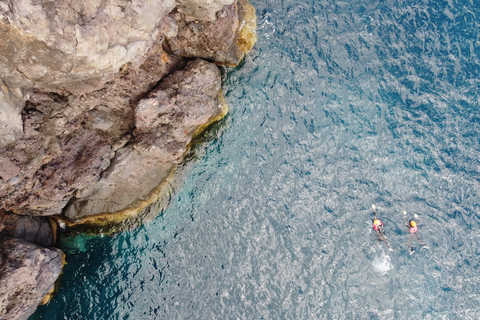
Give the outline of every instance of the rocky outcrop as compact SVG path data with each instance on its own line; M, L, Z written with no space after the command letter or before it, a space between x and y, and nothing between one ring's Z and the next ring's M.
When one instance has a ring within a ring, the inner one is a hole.
M220 101L221 76L218 67L203 60L198 59L188 63L186 67L166 78L145 97L140 100L135 110L135 128L132 142L118 151L112 160L109 168L102 173L102 179L86 188L77 191L64 212L68 221L74 221L77 225L94 211L104 216L110 214L117 216L134 212L136 216L148 213L142 211L146 204L153 202L147 200L156 197L159 182L167 179L175 168L182 160L194 136L209 124L223 117L227 111Z
M242 0L241 4L234 3L220 11L216 22L199 22L198 25L208 26L202 34L186 33L179 25L186 26L185 17L177 10L174 14L176 22L167 16L159 26L158 38L142 58L143 63L137 67L133 62L123 65L118 74L99 89L83 93L86 88L83 81L75 90L68 91L66 87L47 92L40 90L31 91L22 114L23 136L15 142L6 145L0 155L0 160L5 165L0 168L0 208L24 215L55 215L61 213L70 201L75 201L68 208L66 216L73 217L71 208L79 206L72 197L83 198L93 190L93 185L102 185L98 181L109 175L108 171L127 153L133 156L138 149L133 153L129 151L138 139L133 132L135 125L135 109L140 98L147 93L164 77L184 65L182 57L198 56L221 63L235 63L244 55L243 50L252 46L242 47L245 43L253 41L254 14L250 5ZM113 200L111 204L97 205L90 215L102 214L106 212L118 212L120 205L113 206ZM210 56L200 44L210 38L214 40L207 44L218 50L218 56ZM185 48L192 46L197 49L187 54L171 53L172 46ZM160 185L159 175L154 175L151 180ZM146 192L151 192L151 183L144 183ZM177 124L163 126L160 130L168 130ZM119 192L128 191L124 186ZM164 40L169 39L170 47ZM249 36L242 39L242 34ZM128 149L120 150L127 145ZM145 192L137 200L142 199Z
M173 53L180 56L187 58L199 57L220 64L234 66L238 65L246 53L250 51L256 41L256 16L253 8L247 0L238 0L232 4L224 7L217 13L217 17L214 21L196 20L186 20L183 14L179 11L171 13L167 19L166 23L170 28L169 32L166 32L166 39Z
M84 188L100 179L101 173L108 167L117 150L121 148L132 139L132 131L134 127L134 107L141 96L147 92L163 77L174 71L183 64L180 59L166 53L157 45L147 53L146 60L139 68L132 68L129 64L123 67L120 74L113 80L106 83L102 89L79 95L64 91L46 93L38 91L32 93L23 112L24 136L15 143L8 145L0 156L7 166L0 170L0 177L4 183L0 184L0 204L4 209L23 215L52 215L61 213L75 191Z
M60 249L52 248L46 248L29 242L25 240L1 235L0 240L0 318L5 320L16 319L27 319L35 310L38 304L42 301L44 297L53 287L54 283L60 274L64 263L64 256Z
M86 91L101 87L106 79L111 79L125 63L141 64L144 60L144 55L157 39L159 26L163 17L175 7L175 0L155 1L134 0L84 1L73 0L40 2L32 0L0 1L0 56L0 74L4 85L0 93L0 148L21 137L22 129L20 116L24 102L28 97L24 90L36 89L49 90L65 89L73 92Z
M225 116L227 109L222 102L220 73L216 65L237 65L256 41L254 8L245 0L172 0L158 1L146 0L58 1L11 0L0 2L0 151L0 247L2 263L0 274L0 319L27 318L60 273L62 254L59 250L49 249L54 243L56 229L52 219L60 223L60 228L93 227L97 233L116 224L115 231L132 227L163 208L169 196L178 166L184 159L194 138L209 125Z

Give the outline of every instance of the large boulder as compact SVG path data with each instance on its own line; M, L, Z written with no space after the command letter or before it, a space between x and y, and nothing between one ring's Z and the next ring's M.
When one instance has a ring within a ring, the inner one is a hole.
M45 247L51 247L55 245L57 232L57 227L54 221L47 217L37 217L21 215L18 215L0 210L0 234L7 235L17 238L20 238Z
M184 69L176 72L165 79L144 98L139 101L135 111L135 124L134 139L132 143L117 151L111 165L103 174L101 179L89 187L77 191L65 211L66 217L72 221L94 214L116 213L134 208L143 206L145 200L151 197L151 193L170 175L176 164L181 162L193 138L202 128L223 116L226 111L220 102L221 75L218 69L214 64L198 59L188 63Z
M190 21L183 12L179 8L168 16L165 23L169 28L168 32L165 32L167 41L173 53L180 56L188 58L201 58L217 63L215 64L234 66L238 65L247 52L250 51L257 39L256 34L256 17L255 10L248 0L238 0L227 6L222 7L216 14L216 19L208 20L195 19Z
M0 318L4 320L14 320L27 319L35 310L38 305L53 287L62 270L64 259L64 255L61 250L53 248L45 248L21 239L5 236L0 237Z

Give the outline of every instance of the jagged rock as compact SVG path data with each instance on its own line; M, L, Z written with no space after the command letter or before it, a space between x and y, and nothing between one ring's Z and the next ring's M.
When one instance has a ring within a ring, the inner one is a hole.
M59 276L63 267L64 255L61 250L53 248L45 248L31 243L25 240L6 236L0 237L0 318L4 320L10 320L27 319L35 310L44 297L53 287L55 282Z
M72 85L76 86L83 81L98 80L104 79L117 72L120 67L126 63L142 63L144 54L157 38L157 28L165 15L175 7L175 0L154 1L150 0L136 0L80 1L74 0L41 2L32 0L12 1L12 0L0 2L0 38L9 40L0 42L0 54L3 58L0 63L0 72L5 82L12 86L44 88L61 87Z
M7 146L4 152L0 154L0 159L5 165L0 168L0 207L19 214L51 215L60 213L76 190L85 188L99 179L101 174L109 165L117 150L122 147L133 137L132 132L134 125L134 107L141 96L150 90L163 77L183 64L179 59L164 52L159 45L151 49L147 55L146 60L139 68L133 68L128 65L124 66L120 75L106 84L104 89L80 95L75 95L67 92L51 93L36 92L32 94L23 112L24 136L16 142Z
M188 63L185 69L176 72L162 81L150 94L139 102L135 114L135 138L133 143L118 151L110 166L103 174L101 179L90 187L78 191L70 203L65 213L69 219L73 220L97 213L113 213L131 208L148 197L153 190L170 174L175 165L181 161L194 135L207 124L221 116L224 111L219 101L219 93L221 85L220 72L216 66L203 60L196 60Z
M214 21L202 20L191 20L187 19L180 9L176 12L171 13L168 18L169 24L169 30L166 34L166 38L173 53L188 58L202 58L214 62L218 64L234 66L239 64L244 55L250 50L256 41L256 19L255 10L247 0L239 0L230 5L223 7L216 15L216 19L211 19Z

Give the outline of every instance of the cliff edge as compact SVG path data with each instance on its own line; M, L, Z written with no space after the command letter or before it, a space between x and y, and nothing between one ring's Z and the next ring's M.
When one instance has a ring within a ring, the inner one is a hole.
M217 65L236 66L255 43L256 16L253 7L245 0L210 0L199 2L194 0L128 1L123 0L42 2L23 0L0 2L0 68L0 225L2 267L0 271L0 316L6 319L26 319L32 313L59 276L64 262L63 253L54 247L57 221L62 229L79 227L99 231L109 227L119 230L133 226L159 211L169 190L169 182L191 146L192 140L209 125L225 116L227 112L221 93L221 75Z

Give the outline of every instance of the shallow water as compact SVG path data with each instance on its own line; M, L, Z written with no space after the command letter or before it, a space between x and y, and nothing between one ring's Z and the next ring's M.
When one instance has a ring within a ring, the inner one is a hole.
M69 239L63 245L68 254L62 289L53 301L37 310L31 319L480 319L480 283L479 266L480 241L479 210L480 189L479 134L480 8L474 1L312 1L252 1L258 14L258 43L240 68L225 69L224 92L232 110L226 120L212 132L213 139L204 145L204 156L193 163L171 206L152 223L114 237ZM430 249L418 249L410 256L407 247L408 231L403 222L404 209L412 216L416 212L422 221L419 233ZM393 252L377 244L371 226L372 204L376 204Z

